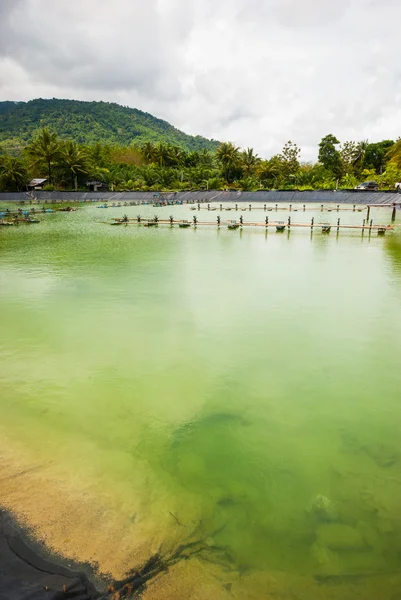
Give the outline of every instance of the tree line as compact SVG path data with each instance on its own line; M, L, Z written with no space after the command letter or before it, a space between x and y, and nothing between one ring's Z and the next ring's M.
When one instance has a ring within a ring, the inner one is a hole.
M352 188L360 182L366 180L376 180L382 189L391 189L401 178L401 140L385 140L375 143L347 141L342 143L331 133L320 141L317 163L302 162L300 147L288 140L280 153L267 160L258 156L252 148L242 149L230 142L222 142L213 153L208 150L186 151L177 146L163 142L124 146L101 144L87 145L68 140L61 140L56 133L44 127L31 143L16 154L0 150L0 191L26 191L28 182L33 178L44 178L48 179L46 189L58 189L71 190L86 189L87 180L103 181L112 190L172 191L198 189L237 189L245 191L255 191L261 189L323 189Z

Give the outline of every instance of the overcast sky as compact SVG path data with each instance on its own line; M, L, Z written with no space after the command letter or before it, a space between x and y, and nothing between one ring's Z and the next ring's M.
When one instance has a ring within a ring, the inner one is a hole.
M168 121L185 132L234 142L241 147L252 146L264 158L279 151L289 138L301 146L303 160L315 159L320 138L331 132L342 141L351 139L376 141L387 138L395 139L401 135L401 0L79 0L0 0L0 100L27 100L39 97L113 101L149 112Z

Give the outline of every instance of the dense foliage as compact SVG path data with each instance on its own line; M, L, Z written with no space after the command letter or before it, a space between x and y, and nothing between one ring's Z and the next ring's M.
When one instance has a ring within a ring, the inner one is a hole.
M142 111L113 103L52 99L37 99L27 102L0 102L0 144L11 149L24 146L36 136L40 129L47 128L56 132L60 138L88 145L98 143L109 144L128 145L134 142L139 145L148 142L157 142L161 141L175 145L185 150L200 150L204 148L212 151L218 146L218 142L201 137L187 135L166 122Z
M71 139L63 139L48 128L42 128L30 143L16 152L11 153L0 149L0 191L25 190L31 178L47 178L47 189L86 189L87 180L104 182L112 190L172 191L198 189L237 189L247 191L263 189L322 189L351 188L364 180L376 180L381 189L394 189L395 183L401 181L401 140L396 141L386 140L375 143L347 141L342 144L331 134L324 137L319 144L318 162L314 164L300 161L300 148L289 140L280 153L267 160L263 160L250 148L242 150L230 142L222 142L213 153L206 148L198 150L186 150L180 146L163 141L155 143L148 141L141 144L120 145L114 144L81 144Z

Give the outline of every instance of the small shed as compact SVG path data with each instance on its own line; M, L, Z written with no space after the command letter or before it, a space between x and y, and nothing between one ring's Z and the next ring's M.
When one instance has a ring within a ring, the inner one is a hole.
M86 185L89 189L89 191L97 192L98 191L108 191L108 186L105 182L99 181L88 181L87 180Z
M32 191L35 190L42 190L48 180L47 178L34 178L29 182L27 186L28 190Z

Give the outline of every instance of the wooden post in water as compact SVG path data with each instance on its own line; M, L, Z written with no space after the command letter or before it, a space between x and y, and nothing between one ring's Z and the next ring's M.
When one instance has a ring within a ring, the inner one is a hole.
M289 211L293 210L292 209L292 205L290 203L289 207Z
M321 204L321 212L323 212L323 204Z
M220 204L220 212L222 209L222 204Z
M243 223L243 217L241 214L239 219L241 226Z
M395 203L393 203L393 207L391 221L394 222L396 218L396 207Z
M264 211L266 211L266 204L264 204Z
M269 220L268 216L267 215L265 218L265 224L267 228Z
M355 212L356 205L354 203L353 208L353 212Z
M278 208L278 204L276 202L275 206L276 212Z
M372 218L370 221L369 231L369 235L371 234L371 230L373 222Z
M290 229L291 223L291 218L289 215L288 220L288 231Z
M367 213L366 220L369 221L370 213L370 206L368 205L367 209Z
M174 220L174 217L171 215L170 215L169 219L170 221L171 226L172 225Z
M251 212L251 208L252 208L250 203L249 205L249 209Z
M195 214L193 217L193 222L196 227L197 222L197 218Z
M306 209L305 204L304 203L303 208L304 213Z
M337 213L339 210L339 203L337 206Z
M337 233L339 232L340 224L340 218L338 218L337 223Z
M141 221L141 216L139 215L137 215L137 222L140 223Z
M217 218L217 226L220 227L220 215L218 215Z
M235 204L235 210L238 210L238 204Z
M207 209L210 210L210 205L208 202L207 207Z
M311 230L313 230L314 224L314 217L312 217L311 222Z
M200 204L198 201L198 205L196 206L198 206L198 210L200 210Z

